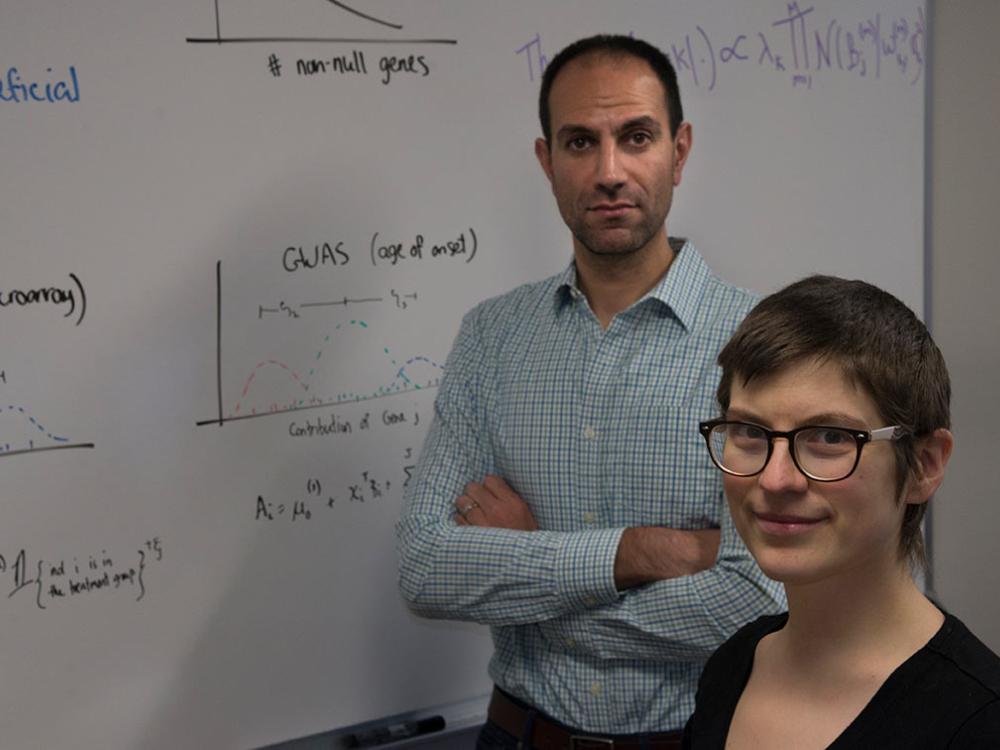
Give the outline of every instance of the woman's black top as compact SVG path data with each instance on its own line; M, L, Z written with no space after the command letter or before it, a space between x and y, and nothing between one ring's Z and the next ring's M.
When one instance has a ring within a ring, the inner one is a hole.
M1000 750L1000 659L952 615L946 614L944 623L931 640L892 673L861 712L827 750L904 748L908 750L952 748L966 750ZM719 648L708 661L699 683L695 711L685 729L683 747L693 750L723 750L734 711L750 676L756 646L763 637L784 627L788 614L763 617L745 626Z

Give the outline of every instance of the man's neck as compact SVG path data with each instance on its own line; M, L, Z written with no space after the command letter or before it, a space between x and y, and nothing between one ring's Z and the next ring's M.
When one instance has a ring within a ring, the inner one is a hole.
M574 242L574 253L578 285L586 297L602 328L607 329L615 316L639 300L660 282L672 264L675 254L668 241L665 231L656 236L646 247L626 255L596 255Z

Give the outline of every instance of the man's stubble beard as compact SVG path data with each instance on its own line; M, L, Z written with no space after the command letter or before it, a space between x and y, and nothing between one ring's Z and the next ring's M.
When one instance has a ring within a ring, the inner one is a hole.
M621 242L603 242L596 236L599 232L586 229L577 229L573 231L573 235L579 244L592 255L604 258L608 258L617 256L624 257L630 256L638 252L648 245L658 231L659 227L650 227L645 224L630 231L625 241Z

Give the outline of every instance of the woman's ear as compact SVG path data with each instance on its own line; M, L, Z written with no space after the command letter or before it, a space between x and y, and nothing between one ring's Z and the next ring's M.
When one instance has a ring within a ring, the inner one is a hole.
M940 427L930 435L919 439L916 446L916 466L907 483L904 499L906 503L917 504L927 502L943 481L946 467L953 449L953 437L950 431Z

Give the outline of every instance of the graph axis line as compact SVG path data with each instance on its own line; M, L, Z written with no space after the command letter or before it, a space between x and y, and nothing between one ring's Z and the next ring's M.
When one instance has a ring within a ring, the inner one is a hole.
M267 417L278 416L303 411L334 407L371 401L424 391L431 390L438 387L437 385L428 385L417 388L404 389L391 393L382 394L309 405L292 407L270 411L226 417L221 420L217 417L196 422L196 426L204 426L214 424L222 424L230 422Z
M220 35L215 37L187 37L185 41L191 44L213 44L220 45L227 44L280 43L320 43L360 45L365 44L399 44L422 45L458 45L458 39L438 38L363 38L329 37L224 37Z
M95 448L95 443L78 443L74 444L36 447L25 449L20 449L0 452L0 458L3 458L16 455L22 455L31 453L46 452L61 450L84 449L91 449Z

